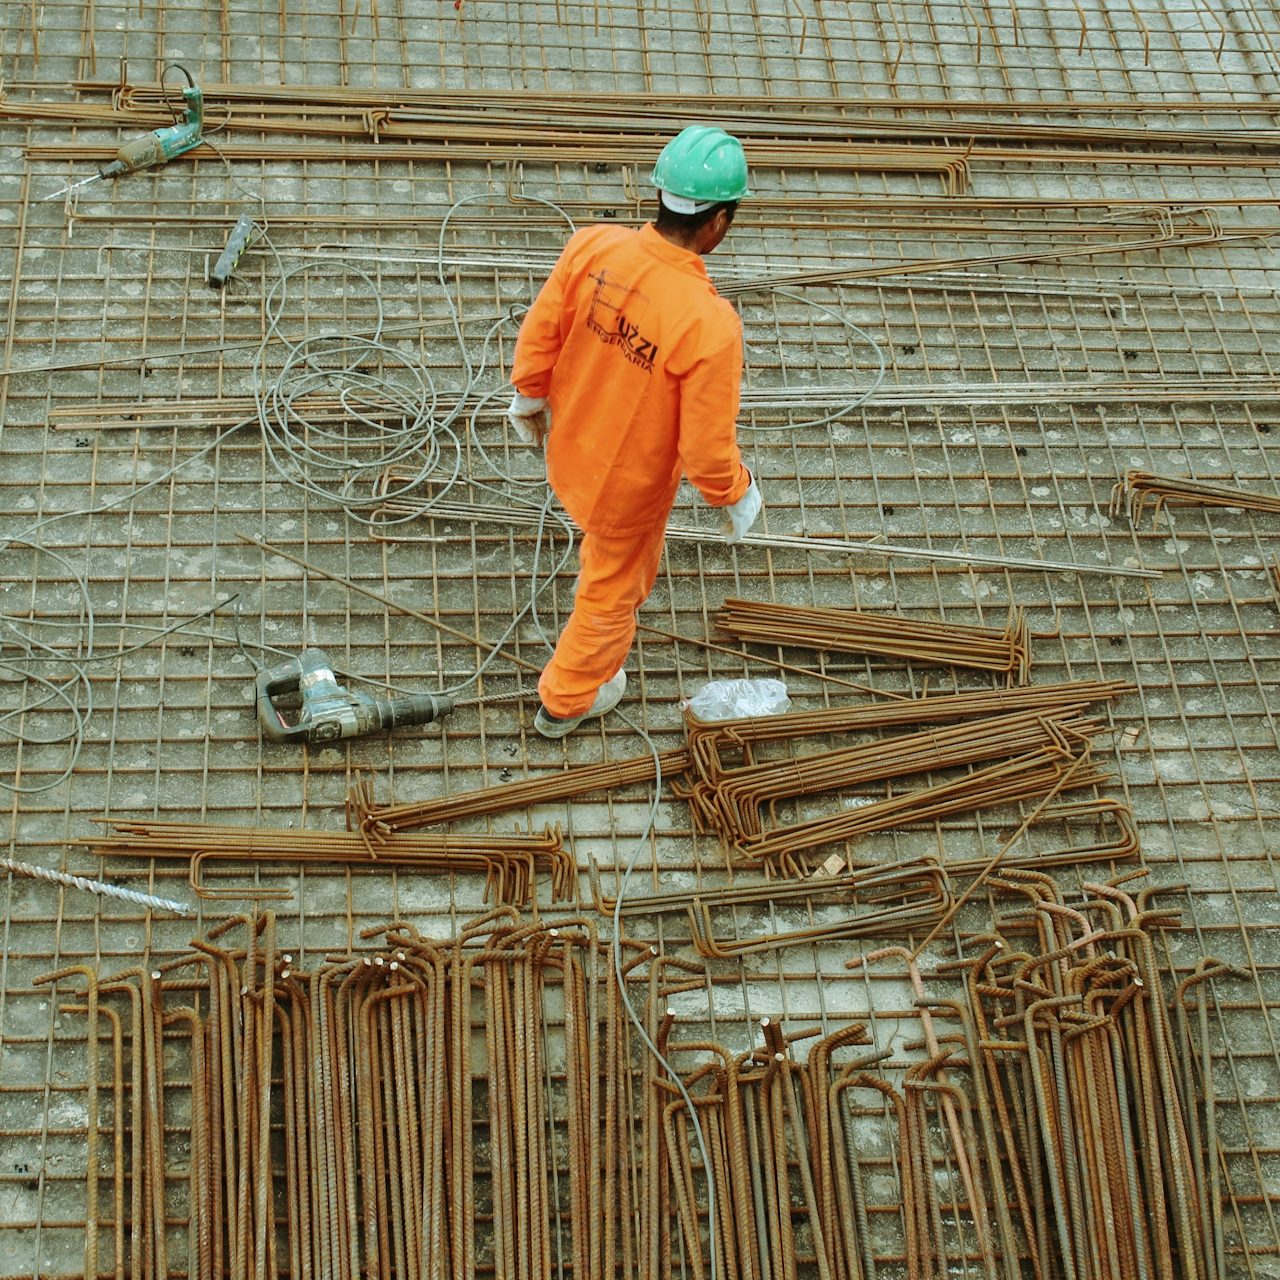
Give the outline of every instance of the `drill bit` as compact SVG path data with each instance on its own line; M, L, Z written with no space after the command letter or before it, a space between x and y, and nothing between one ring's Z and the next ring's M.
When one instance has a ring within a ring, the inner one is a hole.
M116 898L150 908L157 908L171 911L184 917L192 917L195 913L191 908L180 902L159 897L107 883L6 858L0 858L0 869L62 886L78 888L92 893Z
M42 198L39 202L45 202L65 195L79 188L100 180L104 177L103 173L96 173L88 177L68 185L57 191Z

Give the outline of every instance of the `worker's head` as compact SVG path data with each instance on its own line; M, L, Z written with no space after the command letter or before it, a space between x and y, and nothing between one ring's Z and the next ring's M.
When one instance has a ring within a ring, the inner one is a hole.
M676 212L666 202L671 198L668 193L660 192L658 212L655 221L656 228L668 238L699 253L709 253L723 240L732 222L738 206L738 201L720 201L691 213Z
M717 127L701 125L689 126L667 144L660 155L650 178L659 191L659 211L656 224L660 232L704 254L719 245L731 224L739 201L749 194L747 167L741 142Z

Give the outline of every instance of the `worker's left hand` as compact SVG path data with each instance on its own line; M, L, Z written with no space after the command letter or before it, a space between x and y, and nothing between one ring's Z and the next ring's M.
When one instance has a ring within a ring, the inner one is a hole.
M723 527L727 542L734 544L740 542L753 525L763 507L762 496L753 476L747 491L736 503L724 508L725 518Z
M542 445L551 429L551 411L548 401L541 397L529 397L516 390L506 414L518 438L525 444Z

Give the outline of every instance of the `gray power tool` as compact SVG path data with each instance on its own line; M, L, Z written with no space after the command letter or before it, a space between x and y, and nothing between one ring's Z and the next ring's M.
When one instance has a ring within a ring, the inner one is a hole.
M337 682L327 655L319 648L307 648L299 657L259 671L256 680L256 708L263 732L270 741L321 743L347 738L352 738L401 726L425 724L445 716L453 707L453 700L443 695L421 694L390 698L371 693L351 692ZM290 725L273 703L276 696L301 691L302 705L296 722Z

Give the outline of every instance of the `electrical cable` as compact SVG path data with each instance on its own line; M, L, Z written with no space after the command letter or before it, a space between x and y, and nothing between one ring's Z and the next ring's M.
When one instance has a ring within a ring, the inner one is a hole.
M169 70L175 69L180 70L186 79L189 88L195 88L195 81L188 69L175 61L167 63L161 71L160 86L163 95L164 89L164 79ZM185 118L185 113L181 113L170 104L167 97L162 100L171 110L175 124L181 124Z
M438 501L462 480L462 445L454 428L487 371L490 346L500 329L518 319L512 307L487 325L475 361L445 274L446 239L451 218L462 206L505 198L493 193L481 193L454 201L442 219L437 238L436 277L462 363L463 385L451 407L443 409L426 363L383 341L385 314L380 288L365 271L346 260L305 261L289 268L263 229L262 240L275 256L277 275L265 302L267 324L252 367L257 413L268 455L278 475L289 484L343 508L348 517L368 526L416 518L421 512L375 522L361 512L414 491L431 479ZM281 329L291 281L319 271L353 275L367 286L376 314L370 336L339 332L322 333L291 341ZM307 420L299 410L299 398L323 391L335 394L341 407L364 431L359 436ZM519 485L532 483L510 476L479 448L486 465L503 480ZM266 370L268 351L281 343L285 353L278 370ZM471 440L478 444L474 426L479 411L499 393L486 393L471 415ZM538 197L526 197L555 211L575 230L573 219L555 203ZM393 489L386 488L387 473L398 464L407 464L409 473L396 476ZM450 447L452 462L443 466L442 439ZM400 368L398 379L384 372L388 361ZM401 425L391 427L385 418L399 416ZM366 366L375 357L381 366L375 371ZM365 494L362 480L375 477Z
M29 663L41 656L44 660L61 655L43 642L23 634L18 625L19 620L7 614L0 616L0 621L10 633L7 643L15 645L24 661L0 659L0 668L13 674L12 682L38 685L45 693L0 713L0 732L16 743L33 746L51 746L70 741L68 757L63 769L51 780L41 784L30 784L0 779L0 788L13 794L33 795L57 788L69 777L78 761L86 728L93 714L93 691L89 676L81 661L92 658L95 630L94 613L86 582L65 556L21 538L8 539L6 546L18 544L48 555L61 564L79 589L82 621L80 625L86 652L80 658L63 657L71 670L65 681L59 683L31 669ZM71 719L68 728L51 736L41 735L27 723L29 717L56 705ZM72 695L83 690L84 705L82 712L78 698ZM15 719L23 726L17 730L9 728Z
M186 631L190 624L215 613L230 604L239 600L239 593L235 593L190 617L163 627L124 620L96 619L95 627L111 627L155 632L151 639L123 648L100 654L80 658L79 661L114 661L149 647L155 640L182 630L189 635L216 635L216 633L203 633ZM65 629L66 623L51 619L27 618L22 621L28 626L40 626ZM51 657L40 659L36 656L34 660L65 661L65 656L59 651L51 651ZM7 615L0 615L0 622L10 625L11 621ZM259 645L256 647L267 648L271 646Z

